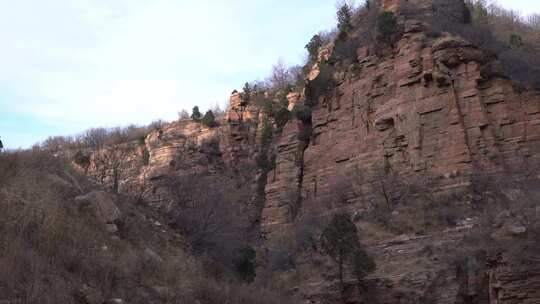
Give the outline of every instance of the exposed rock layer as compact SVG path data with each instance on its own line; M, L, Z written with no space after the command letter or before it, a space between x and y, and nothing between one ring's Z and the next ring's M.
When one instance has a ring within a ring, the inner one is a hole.
M405 33L389 55L381 56L372 49L364 47L358 50L358 62L353 71L341 66L335 74L337 85L324 95L313 109L312 124L313 132L309 139L301 137L307 125L294 119L287 123L272 150L276 152L276 167L266 175L265 198L260 224L271 248L274 241L293 230L299 216L327 214L344 209L361 215L370 207L365 196L349 195L345 202L337 185L342 180L350 181L361 176L358 187L369 184L369 174L378 168L390 168L404 178L433 176L444 190L470 186L472 174L523 170L540 164L540 97L537 91L518 89L512 81L489 72L494 65L481 50L460 39L449 36L434 39L427 36L423 24L409 20L405 25ZM501 262L493 264L488 273L475 273L468 270L457 271L426 251L444 252L455 246L471 226L465 225L459 228L421 235L384 236L365 240L379 267L368 279L370 286L378 292L380 303L485 303L493 304L540 303L540 272L535 268L521 269ZM224 170L255 163L258 148L258 133L263 116L257 107L243 100L241 94L232 94L227 116L217 128L208 129L195 122L176 122L148 135L143 148L149 152L149 164L137 167L137 185L149 183L148 197L160 202L159 180L180 172L210 171L219 174ZM313 303L325 302L335 291L327 264L321 256L300 259L295 273L301 278L297 290ZM389 11L397 11L401 1L384 1L383 8ZM289 96L291 109L302 99L297 93Z

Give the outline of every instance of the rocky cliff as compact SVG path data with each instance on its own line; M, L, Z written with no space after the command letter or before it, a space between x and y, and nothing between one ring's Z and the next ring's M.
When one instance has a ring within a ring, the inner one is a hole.
M302 227L304 218L321 218L344 209L353 214L363 234L363 239L378 265L377 271L368 277L367 284L379 303L487 303L491 304L540 303L540 275L538 261L522 267L503 254L486 260L487 267L451 266L447 261L450 252L463 244L463 240L483 218L469 212L477 198L470 192L483 185L478 176L503 176L510 173L517 176L540 177L535 169L540 163L540 96L537 91L523 88L501 73L496 58L461 38L446 33L434 38L428 24L419 21L402 19L403 34L392 47L360 46L354 59L334 62L332 70L333 85L321 95L311 110L311 121L291 119L275 134L270 151L275 154L275 166L267 172L251 168L254 196L263 199L257 221L265 241L260 245L262 253L278 250L282 240ZM192 121L175 122L149 134L142 145L130 151L141 158L148 152L148 160L141 165L127 165L130 171L120 184L130 189L144 189L144 196L158 203L166 201L166 191L160 181L171 175L206 171L217 176L255 166L259 150L262 121L270 119L260 106L245 100L238 92L231 96L227 114L214 129ZM328 262L317 249L301 252L294 268L280 274L289 283L288 287L313 303L329 302L336 293L335 280ZM424 223L430 222L425 214L427 207L437 209L446 208L457 214L451 225L420 225L417 217L422 213ZM407 201L419 201L418 195L428 192L440 198L445 195L463 193L454 203L439 198L438 205L416 205ZM394 204L384 217L387 227L374 223L381 189L388 205ZM322 51L309 76L311 82L321 76L322 64L332 56L332 45ZM387 0L382 3L383 10L399 13L404 1ZM307 97L304 91L288 95L291 111ZM357 304L359 289L351 287L349 300ZM431 1L415 1L415 5L429 12ZM95 160L89 171L97 172ZM510 215L508 223L516 222Z

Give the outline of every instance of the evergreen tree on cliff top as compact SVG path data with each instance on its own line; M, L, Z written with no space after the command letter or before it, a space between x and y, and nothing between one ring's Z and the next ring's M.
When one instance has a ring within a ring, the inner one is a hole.
M194 106L192 110L191 118L195 121L199 121L201 119L202 115L200 111L198 106Z
M349 3L345 2L338 8L337 15L338 25L337 25L339 32L339 39L345 39L353 27L352 24L352 17L353 11L352 7Z
M203 125L204 125L211 128L216 126L217 124L216 119L215 121L215 116L212 110L208 110L205 114L201 121Z

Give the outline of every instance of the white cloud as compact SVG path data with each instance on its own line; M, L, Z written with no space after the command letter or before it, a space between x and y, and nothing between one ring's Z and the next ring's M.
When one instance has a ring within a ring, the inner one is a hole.
M498 1L494 1L497 3L508 9L512 9L517 11L524 15L527 15L535 13L540 13L540 3L539 1L531 0L500 0Z
M288 1L266 0L9 0L0 0L0 69L0 131L15 145L28 145L43 138L43 134L74 133L92 126L108 126L132 123L146 123L156 118L174 119L181 108L190 109L194 104L204 108L217 102L223 103L233 89L241 87L244 82L264 77L280 56L288 63L300 63L304 54L303 46L315 32L330 28L334 23L334 0L302 0ZM524 12L530 7L540 11L539 3L523 0L511 0L512 6ZM13 118L7 123L1 123L8 118ZM507 5L511 1L500 1Z
M38 121L53 121L60 125L66 124L66 132L74 132L75 125L80 129L91 126L142 123L159 118L173 119L181 108L190 108L196 104L205 107L226 100L230 91L244 82L264 75L280 55L292 63L300 60L304 43L312 33L333 23L333 11L324 5L319 5L311 21L307 17L315 11L307 8L314 2L306 1L279 6L273 1L191 0L187 1L151 0L52 0L46 1L30 0L0 1L0 39L5 47L0 50L0 64L2 68L0 87L8 88L10 99L0 97L0 110L33 116ZM304 13L298 11L294 7L303 7Z

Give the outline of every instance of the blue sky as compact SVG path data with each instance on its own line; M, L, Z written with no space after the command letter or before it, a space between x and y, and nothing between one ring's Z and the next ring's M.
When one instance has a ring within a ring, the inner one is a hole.
M155 119L175 120L180 109L191 109L195 104L205 108L216 103L224 104L232 90L241 88L244 82L264 78L280 58L289 65L302 63L305 55L304 46L313 34L321 30L329 30L335 23L335 0L329 0L60 0L0 0L0 135L6 146L12 148L27 147L51 135L74 134L90 127L126 125L130 123L146 124ZM528 0L506 0L499 3L526 13L540 12L540 2Z

